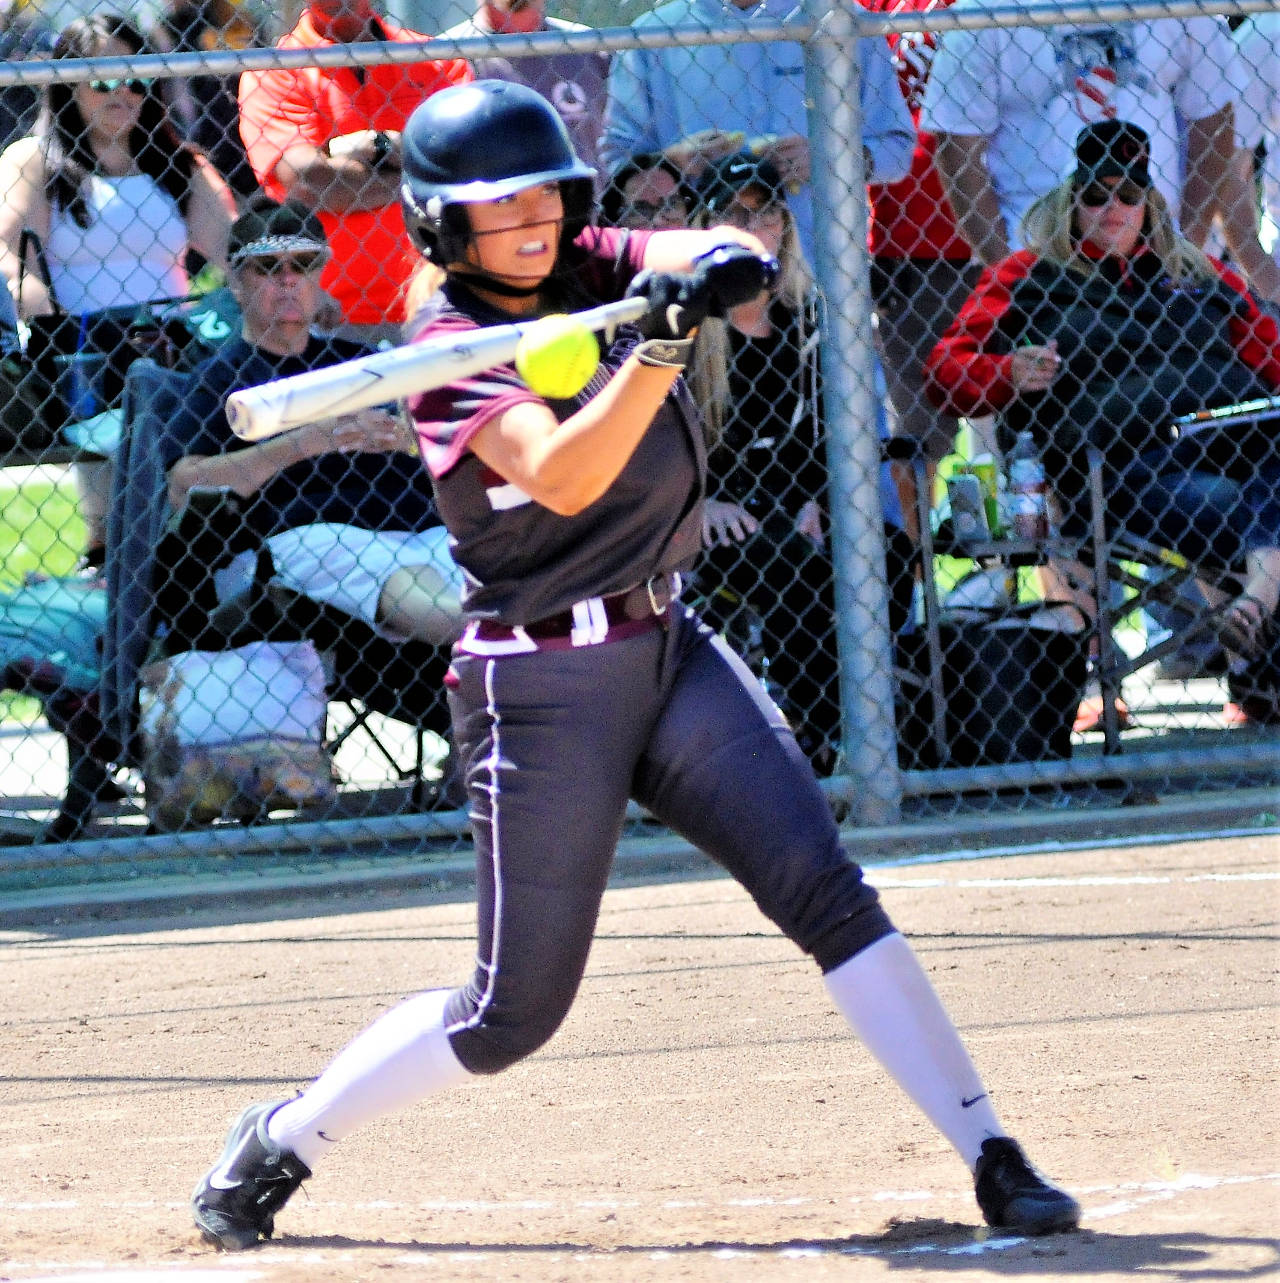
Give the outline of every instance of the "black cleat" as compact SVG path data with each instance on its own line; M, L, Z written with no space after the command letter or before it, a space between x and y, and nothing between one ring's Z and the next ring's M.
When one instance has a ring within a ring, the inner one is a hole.
M260 1239L270 1239L274 1229L274 1216L312 1172L295 1154L272 1143L266 1133L266 1119L285 1101L274 1101L249 1106L231 1127L218 1162L200 1181L191 1198L195 1223L207 1241L224 1250L239 1251L256 1245Z
M1073 1229L1079 1224L1081 1208L1073 1197L1047 1182L1026 1158L1017 1142L1007 1136L984 1140L975 1173L975 1196L988 1225L1032 1235L1040 1235Z

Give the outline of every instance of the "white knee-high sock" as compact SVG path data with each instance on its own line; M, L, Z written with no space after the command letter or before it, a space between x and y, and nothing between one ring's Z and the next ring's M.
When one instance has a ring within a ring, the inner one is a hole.
M268 1118L267 1133L272 1141L296 1154L310 1168L337 1142L374 1117L406 1107L443 1088L471 1078L452 1051L444 1025L444 1010L450 991L440 990L419 994L394 1007L356 1036L302 1094L279 1108Z
M825 975L824 981L836 1005L861 1041L973 1169L984 1139L1004 1134L981 1080L953 1024L908 942L895 932L879 940Z

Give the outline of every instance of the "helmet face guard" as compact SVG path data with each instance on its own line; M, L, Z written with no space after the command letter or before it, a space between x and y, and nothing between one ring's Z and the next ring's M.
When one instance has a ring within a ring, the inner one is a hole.
M565 210L561 248L587 227L594 209L593 182L595 172L577 157L560 116L546 99L521 84L496 80L481 80L435 93L415 110L404 129L401 198L405 224L412 240L431 261L442 266L463 260L472 235L464 205L495 200L544 183L559 182Z

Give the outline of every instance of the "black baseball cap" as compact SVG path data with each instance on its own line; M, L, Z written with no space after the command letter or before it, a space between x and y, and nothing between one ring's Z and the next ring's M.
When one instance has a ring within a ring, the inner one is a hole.
M329 249L323 225L314 212L298 202L279 203L261 199L254 202L231 226L228 245L228 259L233 268L249 259L295 255L328 259Z
M1079 132L1075 146L1076 160L1075 183L1081 185L1107 178L1129 179L1143 187L1152 186L1149 167L1150 143L1148 134L1136 124L1117 120L1107 120L1088 125Z
M710 164L695 182L694 187L701 205L710 212L722 213L740 192L752 186L764 191L767 203L786 203L786 189L778 170L770 160L743 149Z

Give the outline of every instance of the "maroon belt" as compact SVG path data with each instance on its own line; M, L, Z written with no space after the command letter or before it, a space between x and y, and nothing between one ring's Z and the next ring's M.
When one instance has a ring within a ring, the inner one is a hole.
M656 575L645 583L620 593L584 599L567 610L520 626L488 620L476 620L469 623L456 646L464 652L489 655L523 653L535 650L576 648L624 639L666 625L681 588L680 575Z

